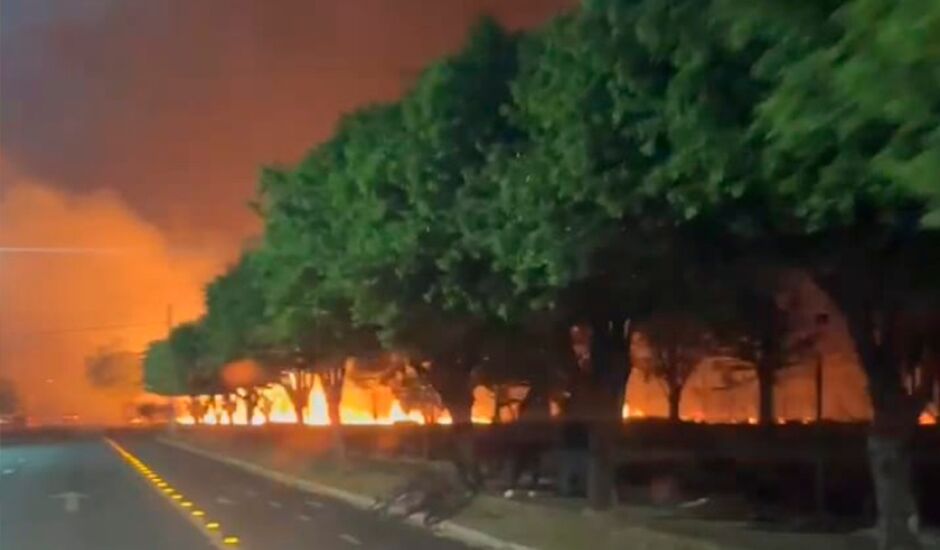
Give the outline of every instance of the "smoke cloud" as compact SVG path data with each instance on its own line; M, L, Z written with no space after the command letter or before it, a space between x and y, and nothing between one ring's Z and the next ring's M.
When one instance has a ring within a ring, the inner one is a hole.
M81 422L113 422L123 420L130 395L100 390L89 383L85 373L86 358L105 345L140 353L149 341L166 335L168 322L191 319L202 313L202 287L223 266L224 256L218 252L171 249L161 231L142 220L111 192L69 193L17 173L4 164L0 192L0 375L14 380L26 413L38 421L56 421L66 414L79 414Z
M3 67L0 131L6 156L52 185L72 191L113 190L149 221L156 223L173 242L238 242L257 231L257 221L245 206L252 196L261 165L296 162L314 144L329 137L339 116L367 104L398 98L427 63L460 47L471 23L488 13L514 29L536 25L577 2L571 0L466 0L447 3L436 0L365 0L357 2L310 0L188 0L75 2L71 0L3 0L0 63Z

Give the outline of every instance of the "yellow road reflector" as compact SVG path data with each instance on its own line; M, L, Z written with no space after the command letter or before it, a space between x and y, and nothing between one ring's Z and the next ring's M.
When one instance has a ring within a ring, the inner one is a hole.
M157 489L167 495L190 513L192 517L200 518L207 530L217 532L221 531L221 524L216 521L206 521L206 512L195 507L194 502L184 499L183 495L179 493L145 464L112 440L106 439L109 445L122 457L139 472L141 476L152 482ZM223 545L233 547L240 546L240 540L238 536L217 534L218 535L205 535L211 538L221 535L221 541Z

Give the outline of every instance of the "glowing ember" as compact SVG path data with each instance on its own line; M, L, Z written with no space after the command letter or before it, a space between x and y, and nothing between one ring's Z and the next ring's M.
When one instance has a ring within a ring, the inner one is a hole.
M647 416L642 409L636 408L631 408L629 404L625 402L622 407L621 416L623 419L638 418L644 418Z
M929 412L925 411L919 416L919 424L924 425L937 425L937 417Z

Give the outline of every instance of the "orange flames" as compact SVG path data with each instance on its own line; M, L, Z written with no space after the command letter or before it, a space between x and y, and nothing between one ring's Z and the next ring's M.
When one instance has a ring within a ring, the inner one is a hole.
M426 420L418 409L405 410L400 401L392 396L390 389L382 387L365 390L352 384L345 384L340 410L341 422L345 425L392 425L398 423L426 424ZM279 384L260 389L261 396L270 402L270 410L267 421L260 406L255 408L251 419L247 418L247 410L243 400L238 399L231 422L223 407L223 403L220 398L203 418L203 423L209 425L225 424L244 425L262 425L268 422L282 424L292 424L297 422L296 413L286 391ZM320 381L315 379L303 420L304 425L325 426L330 425L326 396ZM479 387L475 393L472 421L478 424L492 423L492 403L485 388ZM176 399L176 422L183 424L195 424L189 408L189 398ZM437 424L449 424L453 421L447 411L442 411L433 422ZM199 396L204 401L213 402L213 396Z
M399 423L425 424L431 422L438 424L449 424L453 421L445 409L432 420L427 420L418 409L407 410L388 387L381 386L366 389L348 382L344 386L340 413L342 425L391 425ZM279 384L260 389L260 394L271 404L267 422L260 406L256 407L251 418L247 418L247 410L243 400L237 400L231 421L221 399L203 417L203 424L262 425L266 423L291 424L296 423L296 414L286 391ZM330 424L326 397L319 379L315 379L303 420L304 425L325 426ZM473 423L488 424L494 420L494 395L487 389L481 386L475 389L472 416ZM731 418L721 417L711 417L702 410L693 407L682 412L682 421L699 423L744 423L754 425L758 419L750 413ZM662 415L649 400L635 399L633 404L624 403L622 410L622 419L640 419ZM194 419L189 410L189 398L178 398L176 402L176 421L182 424L194 424ZM937 425L938 418L933 408L921 414L919 421L920 425ZM800 422L806 424L814 422L814 418L803 416L778 418L776 423ZM561 410L553 402L552 415L557 416ZM200 396L205 403L212 402L212 396ZM654 409L650 411L639 405L650 405ZM512 420L503 415L503 421Z

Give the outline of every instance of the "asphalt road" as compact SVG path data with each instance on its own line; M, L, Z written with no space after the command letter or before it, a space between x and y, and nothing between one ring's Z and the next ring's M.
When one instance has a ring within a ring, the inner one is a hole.
M0 550L114 550L219 549L218 538L212 543L204 530L185 517L186 511L170 501L102 439L91 438L85 440L1 447L0 457ZM465 546L393 520L384 520L336 501L295 490L202 457L158 443L148 436L118 437L116 441L197 508L205 511L205 520L218 521L222 534L238 537L238 548L250 550L346 550L365 549L388 550L466 550Z
M96 550L159 550L173 548L201 550L213 548L208 539L191 525L153 489L145 484L138 473L125 463L100 438L60 442L0 447L0 550L51 550L55 549Z

